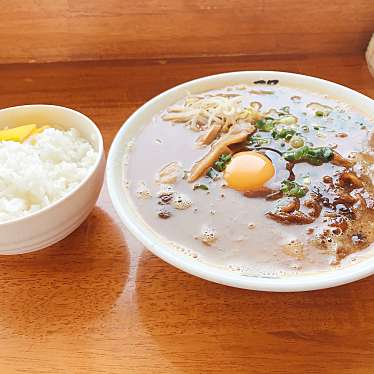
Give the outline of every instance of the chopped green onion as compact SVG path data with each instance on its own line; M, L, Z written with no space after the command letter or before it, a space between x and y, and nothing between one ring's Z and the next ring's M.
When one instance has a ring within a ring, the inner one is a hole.
M281 182L281 186L280 190L287 196L297 197L300 198L305 196L308 191L307 187L301 185L294 181L285 180Z
M269 132L272 130L273 130L274 126L275 125L273 120L271 119L262 119L256 121L255 125L260 131Z
M193 190L201 189L202 190L209 190L209 187L207 185L203 184L196 184L193 186Z
M323 117L324 116L324 112L320 111L316 111L315 114L315 115L319 117Z
M300 128L305 132L309 132L309 127L306 125L304 125Z
M304 162L314 165L318 166L328 162L332 160L333 154L333 150L329 147L317 147L315 148L307 146L302 147L295 150L290 150L283 153L283 158L288 161L293 163Z
M294 135L290 141L290 145L294 148L299 148L303 146L304 146L304 141L302 137L295 135L295 137Z
M285 136L285 139L286 141L290 141L292 139L293 135L292 134L288 134Z
M219 176L219 173L212 167L211 166L208 170L206 175L213 180L217 180Z
M251 135L248 140L248 144L252 146L257 147L271 143L270 142L270 140L262 137L261 135Z
M231 154L222 154L218 159L213 165L213 168L219 172L221 172L225 170L227 164L230 162L232 157Z
M288 136L289 138L288 140L292 138L292 136L297 132L293 129L287 128L281 128L279 129L275 128L272 132L271 134L274 139L276 140L281 139L286 139L286 141Z

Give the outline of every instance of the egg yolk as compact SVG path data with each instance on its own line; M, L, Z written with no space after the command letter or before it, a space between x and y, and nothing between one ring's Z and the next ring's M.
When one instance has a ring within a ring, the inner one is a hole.
M247 191L257 189L261 187L274 176L275 170L271 161L264 155L258 152L252 151L247 151L243 152L240 152L234 155L224 171L224 177L229 187L241 191Z

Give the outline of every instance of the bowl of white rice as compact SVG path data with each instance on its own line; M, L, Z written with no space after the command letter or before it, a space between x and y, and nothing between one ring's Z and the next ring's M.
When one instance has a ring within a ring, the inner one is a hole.
M54 105L25 105L0 110L0 254L19 254L39 250L59 241L76 229L86 218L93 208L99 195L104 180L105 159L102 136L94 122L84 115L74 110Z

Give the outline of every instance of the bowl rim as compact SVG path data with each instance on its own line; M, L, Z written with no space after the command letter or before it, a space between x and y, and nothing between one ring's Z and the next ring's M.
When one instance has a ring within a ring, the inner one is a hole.
M194 90L198 91L198 84L221 79L242 76L244 78L259 79L265 76L282 77L290 77L329 86L347 94L354 95L360 99L374 105L374 100L358 92L339 84L319 78L301 74L277 71L257 71L240 71L217 74L202 77L178 85L163 92L149 100L128 117L117 133L111 145L108 155L106 173L106 182L109 195L115 210L122 221L133 235L151 252L168 263L181 270L204 279L229 286L251 290L283 292L306 291L334 287L355 281L374 274L374 256L356 264L347 266L338 270L280 278L271 278L248 276L244 276L237 273L225 271L206 263L191 260L182 254L178 254L170 248L166 241L155 240L147 235L147 226L136 223L129 209L122 204L116 192L115 181L115 166L117 154L121 154L120 146L128 130L130 123L137 122L137 116L146 111L152 111L152 106L172 94L192 86Z
M98 147L97 151L98 155L96 160L94 164L89 172L82 181L64 196L51 204L39 210L32 213L26 215L22 217L3 222L0 222L0 228L2 229L12 225L32 219L47 212L52 209L62 204L74 194L81 188L88 183L89 180L99 167L104 154L104 144L102 135L99 129L93 121L89 117L82 113L74 109L58 105L48 104L26 104L24 105L20 105L8 107L0 109L0 114L5 111L13 111L18 110L22 108L42 107L47 108L56 108L60 110L71 112L76 114L80 117L84 119L89 123L96 134L98 141ZM85 138L89 142L91 143L90 140ZM70 127L74 129L74 126Z

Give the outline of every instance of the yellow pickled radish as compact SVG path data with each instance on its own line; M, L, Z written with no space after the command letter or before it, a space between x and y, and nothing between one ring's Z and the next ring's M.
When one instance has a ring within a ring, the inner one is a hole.
M37 128L36 128L33 130L32 131L29 136L37 135L37 134L41 133L46 129L50 127L51 126L44 125L46 126L44 126Z
M14 128L2 130L0 132L0 141L13 141L22 142L36 129L36 125L34 124L31 124L27 125L21 126Z

